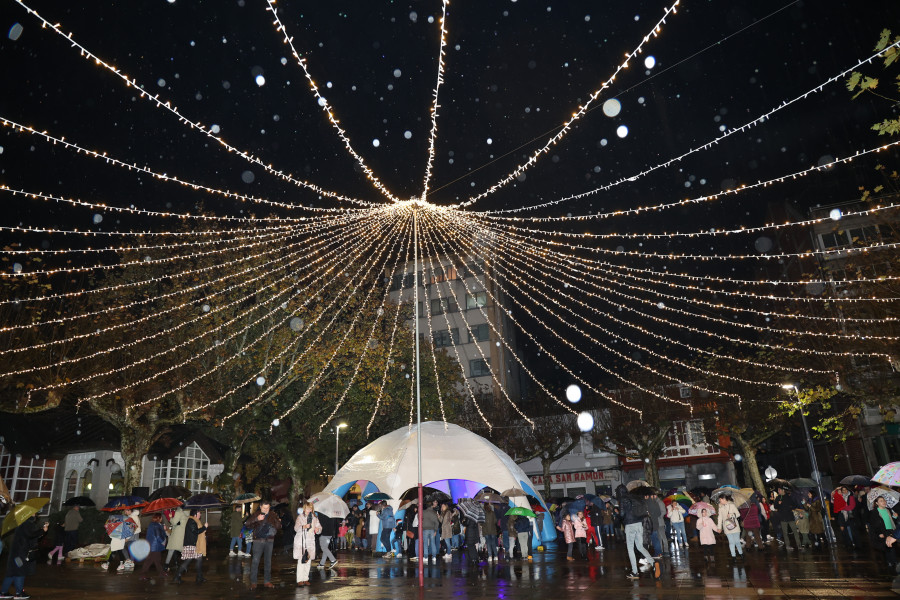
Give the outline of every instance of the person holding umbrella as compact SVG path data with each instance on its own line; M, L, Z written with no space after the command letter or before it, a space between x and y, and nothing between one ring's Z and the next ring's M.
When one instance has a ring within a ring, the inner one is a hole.
M628 491L625 485L620 485L616 490L625 533L626 546L631 566L631 570L627 576L630 579L636 579L640 577L635 556L635 548L645 557L640 560L642 565L648 566L654 564L654 560L643 544L644 533L642 520L647 511L643 501L632 496Z
M159 513L154 513L151 518L151 522L146 533L146 539L150 547L148 558L144 561L141 572L141 580L148 580L150 567L155 566L159 574L165 576L165 572L161 561L162 557L162 553L165 549L166 537L165 531L162 524L162 515Z
M250 590L256 589L258 578L259 562L264 559L264 587L271 588L275 586L271 583L271 573L272 555L275 535L281 527L281 521L271 509L271 501L263 500L256 511L246 520L245 525L252 530L253 539L252 546L252 557L250 575Z
M315 535L322 532L322 528L314 510L314 505L310 502L306 502L296 520L294 525L295 535L293 541L293 557L297 560L296 579L298 587L309 586L309 574L311 565L315 557Z
M740 517L739 511L730 497L724 494L718 496L719 506L717 527L720 531L724 532L729 542L729 549L733 560L738 556L743 560L743 551L740 539L741 535L741 531L739 519Z
M168 570L176 552L180 554L183 549L184 542L183 542L188 519L188 513L181 507L176 507L173 514L169 519L169 536L166 545L167 555L164 567Z
M38 541L47 531L49 527L49 522L39 526L33 512L26 520L17 527L9 552L6 574L0 587L0 596L5 596L12 585L16 588L16 598L23 599L30 598L24 591L25 576L34 574L36 570L36 557Z
M795 520L794 509L800 508L799 505L788 492L787 488L783 487L779 487L777 491L778 496L775 501L774 506L779 519L781 528L783 541L786 550L790 550L791 546L789 542L789 531L793 533L796 548L801 549L801 539L799 529Z

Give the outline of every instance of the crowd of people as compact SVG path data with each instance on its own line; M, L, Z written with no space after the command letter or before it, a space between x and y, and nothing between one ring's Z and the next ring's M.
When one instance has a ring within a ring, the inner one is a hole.
M726 545L732 561L743 561L745 551L806 551L827 546L826 524L831 522L840 542L853 552L868 544L892 574L898 565L893 543L900 537L900 519L888 506L889 494L866 496L870 489L841 486L823 502L811 489L798 490L787 486L776 487L768 496L755 493L737 502L727 490L714 492L712 497L700 494L678 496L686 501L675 501L644 485L631 490L622 484L613 496L592 496L552 505L550 515L511 511L508 501L479 503L468 500L455 504L448 498L430 498L421 511L416 502L405 502L397 512L386 502L352 503L348 515L338 519L317 513L314 505L301 498L296 514L283 505L276 510L265 500L245 515L244 505L236 505L230 519L227 556L238 559L250 558L249 588L258 587L260 565L263 571L262 587L273 587L272 563L276 537L281 536L284 551L296 561L296 586L308 587L313 563L320 569L332 569L339 563L334 551L370 552L382 558L417 561L421 519L422 558L427 564L451 560L456 552L468 563L491 563L500 560L532 560L532 549L542 544L544 523L553 523L559 547L566 549L566 560L605 560L604 550L624 548L628 559L627 577L659 576L663 560L685 552L694 537L707 564L715 563L717 545ZM101 566L111 572L132 571L135 562L128 546L143 535L149 548L140 572L141 579L172 574L176 584L194 567L196 584L204 584L203 561L209 551L206 536L209 526L195 509L176 508L152 515L144 533L139 509L124 510L120 518L131 526L129 536L110 537L109 559ZM0 588L0 599L25 599L24 578L34 572L37 542L49 529L33 516L17 528L10 549L6 575ZM47 564L53 564L77 544L77 531L82 519L77 506L70 509L58 526Z

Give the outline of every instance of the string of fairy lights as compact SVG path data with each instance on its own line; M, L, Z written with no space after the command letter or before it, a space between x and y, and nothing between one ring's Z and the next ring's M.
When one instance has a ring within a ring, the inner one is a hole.
M576 384L613 409L645 413L627 399L629 389L692 418L698 402L743 406L748 388L764 399L774 397L787 377L838 385L855 363L870 361L889 368L897 363L897 272L889 271L832 280L821 265L864 262L895 253L900 243L885 234L841 247L774 247L754 254L733 249L735 240L845 227L844 223L895 222L900 203L890 194L834 213L769 223L741 222L705 228L701 215L686 228L657 229L638 218L719 205L804 178L821 177L862 160L896 152L899 141L880 144L792 172L688 199L674 191L623 209L586 212L582 201L709 151L728 138L773 123L776 114L819 93L880 56L884 49L750 120L672 158L587 191L493 210L474 210L472 206L517 180L566 138L663 29L680 4L674 2L607 77L526 160L479 193L445 207L431 202L438 154L442 88L454 67L447 54L449 0L441 0L436 30L436 74L420 195L404 201L393 194L357 150L320 87L275 0L265 0L274 29L304 75L311 95L360 173L383 199L355 198L297 177L228 142L214 128L192 118L20 0L14 2L103 74L111 74L187 133L193 132L305 197L274 198L241 193L97 149L3 115L0 124L9 135L37 141L46 151L216 202L213 208L162 209L152 196L112 193L78 198L3 182L0 194L33 208L38 222L52 205L103 222L104 215L123 219L107 230L58 226L45 222L0 225L0 234L15 241L0 248L0 283L9 291L0 298L0 383L26 407L70 396L80 407L117 401L127 415L172 404L184 420L208 420L225 427L240 416L260 416L271 433L287 418L313 414L320 434L359 395L366 396L366 435L370 435L385 407L400 404L412 423L416 385L404 357L412 339L409 304L421 297L424 348L420 352L441 421L451 419L460 406L469 407L490 430L495 424L486 404L488 397L534 427L538 425L523 402L523 389L535 390L560 412L579 413L560 391L560 381ZM803 265L804 277L787 273L784 263ZM691 390L689 397L673 397L666 389ZM554 214L566 202L576 214ZM450 363L453 380L439 366Z

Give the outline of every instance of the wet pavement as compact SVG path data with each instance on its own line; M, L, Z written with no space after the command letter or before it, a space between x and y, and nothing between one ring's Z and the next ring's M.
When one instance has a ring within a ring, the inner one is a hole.
M37 574L26 579L26 590L36 599L60 600L81 598L126 599L152 599L165 597L267 599L354 599L375 600L414 599L443 600L508 598L565 600L575 598L694 599L736 599L766 597L793 598L870 598L893 597L891 576L867 550L852 555L840 548L833 556L826 550L784 551L773 544L765 550L747 550L744 562L732 563L725 544L720 544L714 564L708 568L695 542L685 553L663 560L659 579L647 573L635 582L624 577L628 562L623 543L600 552L590 551L588 560L567 561L564 552L535 553L532 561L513 559L473 566L465 562L465 556L453 553L453 560L425 566L425 590L419 589L416 563L404 560L377 558L366 552L340 551L335 570L312 569L310 587L295 587L295 562L283 554L273 558L273 589L249 590L250 559L213 557L205 561L206 584L196 585L193 572L188 573L180 586L158 576L149 581L140 581L139 567L135 572L108 574L95 563L67 563L62 566L39 565Z

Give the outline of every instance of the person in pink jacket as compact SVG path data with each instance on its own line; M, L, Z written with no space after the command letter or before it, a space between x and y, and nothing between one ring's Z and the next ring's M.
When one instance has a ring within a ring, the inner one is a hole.
M703 550L704 558L707 562L714 559L716 540L715 533L720 531L714 522L708 515L706 509L702 509L700 518L697 521L696 527L699 533L701 549Z
M573 521L575 541L578 547L580 558L586 560L587 558L586 545L588 526L583 512L579 511Z
M567 545L567 560L571 561L575 560L572 555L575 539L574 526L571 518L571 514L567 512L562 518L557 529L563 533L564 539Z

